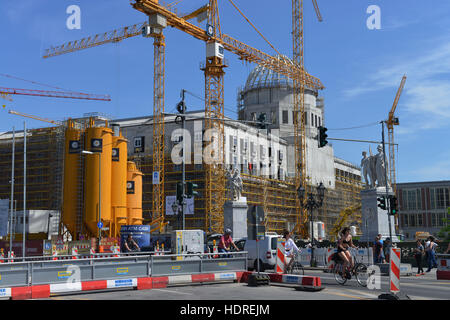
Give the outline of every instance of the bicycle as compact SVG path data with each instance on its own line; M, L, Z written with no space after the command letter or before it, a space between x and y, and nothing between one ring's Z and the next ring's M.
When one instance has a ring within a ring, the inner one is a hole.
M333 258L335 265L333 269L334 277L337 283L344 285L347 281L347 280L351 279L351 275L354 275L359 285L366 287L367 285L368 278L373 274L369 274L367 265L357 260L356 256L352 252L352 257L354 264L350 270L347 266L344 271L344 262L336 252Z
M300 252L295 252L293 257L291 258L295 260L294 261L287 270L286 270L288 274L304 275L304 268L302 264L300 262Z

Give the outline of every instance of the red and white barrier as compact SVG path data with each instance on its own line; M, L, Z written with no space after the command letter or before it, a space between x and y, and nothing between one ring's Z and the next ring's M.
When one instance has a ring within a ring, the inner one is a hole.
M279 274L283 274L285 269L286 264L285 257L285 241L283 238L279 238L277 244L277 250L276 269L276 273Z
M5 261L4 260L5 256L3 250L0 255L0 263L4 263Z
M438 266L437 267L436 276L437 280L450 280L450 254L444 254L442 255L437 255L437 262Z
M306 288L318 290L318 289L322 289L321 282L321 278L315 276L293 275L289 274L267 273L262 273L269 276L271 282L277 283L292 284L301 286ZM249 275L253 272L245 272L241 278L241 282L247 282Z
M51 295L56 295L60 293L73 292L78 292L119 288L136 288L139 290L157 288L164 288L169 285L178 284L204 283L208 282L229 281L240 281L245 272L231 272L227 273L198 274L188 275L180 275L161 277L130 278L109 280L100 280L76 282L68 282L53 284L48 284L23 287L0 288L0 297L8 297L12 299L28 299L47 298Z
M72 250L72 259L77 259L78 253L78 249L75 247L73 247Z
M391 248L390 255L390 292L392 293L396 293L400 292L400 268L401 252L400 248Z
M334 268L334 264L335 264L333 259L332 259L334 254L337 252L337 249L332 248L328 248L327 251L327 267L330 271L331 270Z

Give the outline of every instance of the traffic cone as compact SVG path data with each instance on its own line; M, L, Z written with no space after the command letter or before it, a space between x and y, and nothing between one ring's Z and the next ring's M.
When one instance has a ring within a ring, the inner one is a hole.
M214 252L213 258L218 258L218 247L216 245L216 240L213 240L213 254Z
M118 255L119 251L119 247L117 246L113 246L113 249L114 257L119 257L119 253Z
M155 251L155 255L159 255L159 241L157 241L157 243Z
M14 262L15 254L14 256L14 251L11 251L11 258L10 262Z
M162 243L162 245L160 246L162 246L161 250L161 254L159 255L164 255L164 243Z

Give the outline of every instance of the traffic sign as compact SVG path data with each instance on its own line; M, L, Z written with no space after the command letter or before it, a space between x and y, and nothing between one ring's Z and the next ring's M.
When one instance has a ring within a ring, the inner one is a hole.
M99 229L102 229L103 227L103 223L102 222L98 222L97 226L98 226Z
M160 184L160 178L159 171L154 171L152 177L153 177L152 182L154 184Z

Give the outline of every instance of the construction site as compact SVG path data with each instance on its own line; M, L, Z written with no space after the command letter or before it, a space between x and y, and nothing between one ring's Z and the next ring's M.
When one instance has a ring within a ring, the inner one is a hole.
M319 146L319 129L326 127L325 102L320 93L324 86L319 79L307 73L303 64L303 1L293 1L293 57L267 54L221 32L217 0L213 0L188 15L179 16L174 6L153 0L135 0L131 6L148 17L145 22L63 44L46 50L45 59L123 40L131 37L142 36L154 39L153 113L122 119L113 119L96 114L60 121L44 119L10 110L11 114L52 123L51 127L15 131L8 130L0 136L0 199L14 198L14 211L33 210L50 210L59 212L58 235L72 241L98 237L99 229L102 237L119 237L121 225L150 225L153 234L164 233L181 228L184 216L186 229L199 229L208 234L222 233L224 228L223 206L230 199L226 189L226 171L238 167L243 181L242 195L250 206L263 207L265 231L281 234L285 229L292 230L299 239L310 239L310 219L321 226L314 237L320 240L336 238L338 229L345 225L352 225L361 233L360 192L363 188L360 166L336 157L331 143ZM180 128L179 115L165 112L165 42L164 31L165 27L172 27L206 43L206 59L202 67L205 79L205 109L184 113L189 138L175 132ZM237 92L236 120L224 116L224 50L255 66ZM185 163L185 182L196 183L198 194L192 201L193 209L182 216L174 213L168 199L177 196L177 184L183 180L182 165L173 163L172 150L187 139L194 148L183 153L193 160ZM23 89L0 88L1 97L12 97L16 94L79 99L106 99L97 95L78 94L59 92L35 92ZM311 214L306 208L306 199L300 200L298 194L299 186L315 196L319 184L326 188L323 205ZM213 144L214 163L207 163L195 152L209 147L210 140ZM204 132L213 128L217 134L208 140ZM317 4L313 1L318 19L322 20ZM26 157L26 179L24 179L24 152Z

